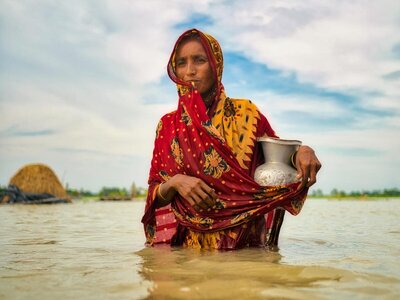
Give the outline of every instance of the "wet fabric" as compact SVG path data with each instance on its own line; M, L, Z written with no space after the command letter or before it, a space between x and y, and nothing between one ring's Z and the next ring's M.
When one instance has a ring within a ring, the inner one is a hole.
M253 178L255 168L263 162L262 154L255 138L265 135L276 136L265 117L249 99L232 99L226 96L222 82L223 57L218 42L210 36L194 29L186 32L178 39L168 65L168 74L177 85L179 98L177 110L163 116L158 124L149 179L149 189L143 221L148 245L167 243L202 248L233 249L249 245L256 246L265 244L266 233L271 229L276 209L284 209L295 215L299 213L304 202L307 190L297 191L298 183L283 186L267 187L259 186ZM176 50L183 38L193 34L197 35L205 48L217 82L214 101L208 109L198 91L189 84L178 79L175 74L174 61ZM216 191L218 198L214 209L202 210L195 210L186 199L177 194L170 204L156 210L155 205L159 184L166 181L177 173L200 178Z

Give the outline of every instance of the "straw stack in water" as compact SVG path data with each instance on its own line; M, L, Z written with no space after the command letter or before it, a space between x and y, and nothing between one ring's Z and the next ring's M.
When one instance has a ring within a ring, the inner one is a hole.
M54 195L56 197L66 199L71 203L71 200L57 177L53 171L47 166L43 164L29 164L21 168L11 179L9 184L17 186L22 192L27 193L46 193Z

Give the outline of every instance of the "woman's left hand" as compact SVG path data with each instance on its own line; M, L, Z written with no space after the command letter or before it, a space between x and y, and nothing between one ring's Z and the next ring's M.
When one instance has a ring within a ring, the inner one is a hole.
M298 171L297 176L298 179L302 179L300 186L299 184L298 190L302 189L305 187L311 187L316 181L316 175L321 168L321 164L315 154L314 150L308 146L300 146L296 154L295 160L297 171Z

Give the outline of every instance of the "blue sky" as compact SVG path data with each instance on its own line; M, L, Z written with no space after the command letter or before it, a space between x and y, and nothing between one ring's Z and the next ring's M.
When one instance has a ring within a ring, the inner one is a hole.
M175 40L184 30L195 27L212 34L218 39L224 52L225 66L223 80L228 96L235 98L248 98L257 104L281 137L299 139L314 148L323 165L315 187L327 192L334 188L346 190L377 189L399 187L400 113L400 45L399 32L400 8L396 1L318 1L204 1L198 2L172 1L113 1L109 0L56 2L48 0L30 1L13 1L3 0L0 5L1 24L0 31L0 184L6 185L13 174L26 163L41 162L52 167L63 182L71 187L98 190L103 186L130 186L133 181L140 186L146 186L156 124L161 116L176 107L176 91L166 74L166 65Z

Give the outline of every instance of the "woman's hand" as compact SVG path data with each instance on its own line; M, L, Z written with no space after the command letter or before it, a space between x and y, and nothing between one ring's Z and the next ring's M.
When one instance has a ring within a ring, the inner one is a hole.
M298 179L302 179L301 183L298 188L299 190L305 187L311 187L316 181L316 175L321 168L321 164L317 157L316 157L315 153L313 149L307 146L300 146L296 154L295 161L296 167L298 172L297 177Z
M206 210L211 208L215 205L215 201L217 198L215 191L210 187L202 180L196 177L189 176L180 174L177 174L162 184L160 192L166 200L162 201L159 201L161 206L168 204L172 199L177 192L184 198L197 210L203 209Z
M217 198L215 191L202 180L196 177L189 176L180 174L178 174L171 178L171 184L178 193L184 198L197 210L200 208L206 210L213 207Z

